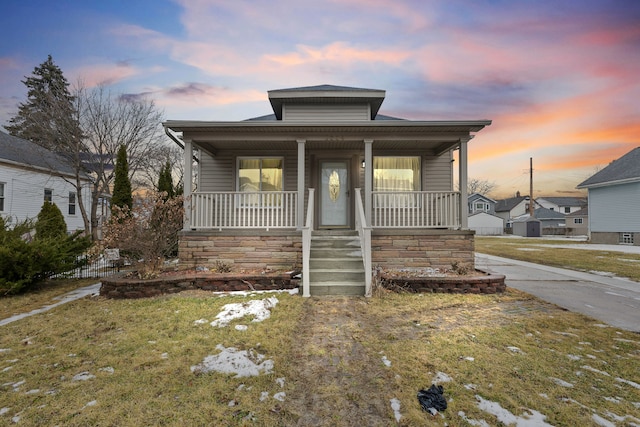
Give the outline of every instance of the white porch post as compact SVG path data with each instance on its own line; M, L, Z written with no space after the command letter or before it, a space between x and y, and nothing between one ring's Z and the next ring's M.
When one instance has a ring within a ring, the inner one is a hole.
M364 169L365 176L365 192L364 201L365 215L367 223L366 226L371 226L372 220L372 186L373 164L372 147L373 139L364 139L365 148L365 157L364 155L365 163L365 171Z
M301 230L304 225L304 206L305 184L305 146L306 140L300 139L296 141L298 146L297 179L297 190L298 196L297 207L297 229Z
M191 204L192 182L192 173L193 151L192 143L190 139L184 139L184 183L183 181L184 189L184 200L183 204L184 208L184 217L183 230L191 230Z
M468 229L468 210L467 203L468 193L467 189L468 185L468 165L467 144L468 140L464 139L460 139L459 158L459 175L460 197L460 224L462 230Z

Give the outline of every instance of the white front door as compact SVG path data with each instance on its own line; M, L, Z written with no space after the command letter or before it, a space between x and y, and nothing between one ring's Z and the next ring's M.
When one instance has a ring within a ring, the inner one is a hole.
M320 162L320 183L319 200L320 204L319 215L319 227L326 228L342 228L349 227L349 215L350 199L349 195L348 168L349 162L346 160L325 160Z

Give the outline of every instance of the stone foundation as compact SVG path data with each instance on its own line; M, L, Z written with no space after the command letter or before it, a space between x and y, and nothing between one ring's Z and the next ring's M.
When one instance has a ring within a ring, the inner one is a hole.
M453 265L463 266L472 272L475 268L474 245L474 238L475 232L471 230L436 230L404 229L386 230L373 229L371 240L372 265L380 267L384 270L418 267L429 267L442 270L450 270Z
M214 269L217 263L224 263L231 267L234 271L259 269L266 270L286 271L300 269L302 264L302 241L301 232L294 230L288 231L270 231L255 229L256 230L190 231L184 231L179 234L179 246L178 255L181 267L205 266Z
M245 275L241 274L205 273L188 273L171 276L144 280L124 277L116 278L111 277L103 279L99 295L109 298L119 299L152 297L167 294L177 293L186 290L229 291L271 290L294 289L299 286L299 281L291 278L290 274Z

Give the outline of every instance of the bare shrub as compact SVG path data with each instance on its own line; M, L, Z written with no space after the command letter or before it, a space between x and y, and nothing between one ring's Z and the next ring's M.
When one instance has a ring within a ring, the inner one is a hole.
M138 197L132 208L113 206L112 215L104 230L104 247L109 248L118 248L137 262L139 278L152 278L159 274L165 258L176 250L177 244L177 233L182 228L183 220L183 197L166 198L166 192L147 192L144 197Z

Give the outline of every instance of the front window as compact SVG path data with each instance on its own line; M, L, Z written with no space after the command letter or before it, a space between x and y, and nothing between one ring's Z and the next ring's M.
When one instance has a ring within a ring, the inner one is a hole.
M374 176L373 181L373 187L374 191L383 191L399 192L420 191L421 184L420 181L420 157L374 157L373 162Z
M75 215L76 213L76 193L74 192L69 192L68 212L69 215Z
M569 214L567 213L571 213L571 208L569 207L564 207L564 213Z
M583 218L574 218L574 224L583 224Z
M51 189L44 189L44 201L47 202L52 202L52 198L53 190Z
M245 193L278 192L283 191L283 158L238 158L238 191ZM264 204L269 205L274 204L278 201L273 197L266 197L258 195L248 195L242 198L242 204Z

